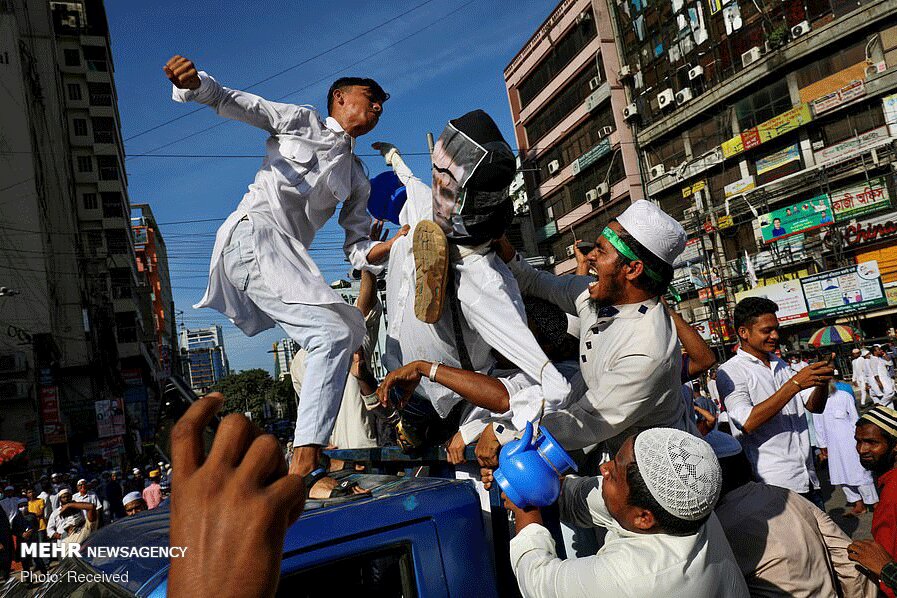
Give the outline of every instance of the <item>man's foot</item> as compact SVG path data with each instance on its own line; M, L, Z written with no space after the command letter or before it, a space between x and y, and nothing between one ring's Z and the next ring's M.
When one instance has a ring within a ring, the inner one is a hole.
M865 505L862 501L859 501L854 504L853 510L852 508L846 515L853 516L859 516L867 513L867 509Z
M427 323L435 323L440 319L445 298L448 267L448 252L446 236L440 227L432 221L422 220L415 228L413 239L413 250L416 274L415 305L415 314L418 319Z

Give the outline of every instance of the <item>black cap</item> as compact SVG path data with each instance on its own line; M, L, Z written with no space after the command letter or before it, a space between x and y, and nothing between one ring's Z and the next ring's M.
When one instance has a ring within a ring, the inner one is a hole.
M478 109L450 121L455 128L486 149L488 153L466 184L464 188L480 191L499 191L509 186L513 180L516 172L516 164L514 155L493 119L484 110Z

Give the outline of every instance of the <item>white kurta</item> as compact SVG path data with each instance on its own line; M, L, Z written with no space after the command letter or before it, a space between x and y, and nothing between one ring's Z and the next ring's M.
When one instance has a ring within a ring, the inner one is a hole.
M666 534L639 534L625 530L608 513L601 494L601 478L579 478L568 476L564 482L559 503L562 521L582 527L604 527L608 529L604 544L595 556L562 560L557 557L554 541L546 528L536 524L527 525L510 543L510 561L524 598L628 597L641 598L652 596L667 598L717 597L738 598L748 596L746 584L727 540L715 515L692 536L674 536Z
M686 413L681 391L681 348L672 321L664 306L655 298L641 303L615 306L606 312L614 315L598 315L589 302L588 285L594 278L586 276L559 276L534 269L517 255L509 264L523 292L551 302L580 319L580 366L587 391L580 399L562 411L546 412L541 422L567 450L579 450L605 441L608 454L614 454L629 436L641 430L657 427L671 427L697 433L691 413Z
M528 328L522 299L515 278L497 255L486 248L453 255L451 266L455 280L456 295L462 316L461 329L473 370L488 374L496 364L491 352L494 348L538 384L539 394L534 400L540 404L544 398L547 409L560 405L570 392L570 386L548 359ZM400 214L400 223L410 225L411 229L408 235L397 239L391 248L387 271L386 290L388 321L386 349L382 362L390 371L414 360L439 361L459 369L461 365L456 345L451 306L447 300L439 321L428 325L414 316L415 268L412 245L415 226L422 220L432 218L432 194L430 188L419 180L400 159L395 159L393 168L406 189L408 198ZM453 391L424 378L416 391L430 400L440 417L446 417L460 398Z
M237 223L246 215L252 220L255 242L255 253L264 282L284 303L317 304L343 303L342 298L326 283L308 250L317 232L330 218L342 202L338 223L345 229L344 251L354 268L380 272L382 268L368 265L366 255L376 243L369 238L371 219L366 209L370 185L361 162L353 153L354 141L333 118L324 119L314 110L308 107L272 102L252 94L224 87L204 72L200 72L201 85L197 90L173 89L173 99L180 102L194 101L211 106L219 115L247 123L269 133L264 161L239 205L218 230L210 264L210 280L205 295L194 307L211 307L225 315L250 336L274 326L274 321L257 307L247 296L228 282L221 266L221 256Z
M828 449L828 464L831 484L839 485L860 486L873 484L872 473L861 466L854 438L856 423L859 419L853 395L843 390L839 389L829 396L824 412L816 418L817 426L816 432L822 446Z
M870 384L875 386L876 393L882 396L885 400L893 398L895 391L894 382L889 373L887 361L877 356L873 356L869 358L870 364L870 368L873 378ZM874 376L877 376L882 385L881 389L874 380Z

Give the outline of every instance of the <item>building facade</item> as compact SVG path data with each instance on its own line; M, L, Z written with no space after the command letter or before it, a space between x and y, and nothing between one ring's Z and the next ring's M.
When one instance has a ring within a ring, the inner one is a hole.
M191 388L200 395L207 393L219 380L230 373L229 365L224 344L224 339L221 327L216 324L207 328L189 329L181 329L179 337L181 356Z
M714 0L596 0L561 2L504 72L520 148L526 148L523 171L542 254L550 258L557 273L571 270L572 238L590 241L603 223L637 198L647 197L682 222L690 236L668 297L688 319L720 350L736 341L729 324L734 303L749 295L765 295L779 303L786 349L806 348L809 335L823 324L853 324L866 340L893 338L897 300L897 221L894 211L897 122L897 4L885 1L797 0L769 3ZM597 142L591 131L609 134ZM623 160L619 165L609 163L615 154Z
M275 380L281 380L290 373L290 364L293 358L300 349L299 344L289 338L285 338L273 344L272 351L274 358L274 376Z
M108 28L101 0L70 2L0 2L0 80L8 96L0 122L4 143L0 172L0 201L16 209L0 209L0 283L19 294L2 298L3 327L11 332L0 343L0 362L10 366L0 374L0 437L25 441L35 465L63 462L73 455L113 457L122 455L129 437L117 425L113 430L101 422L122 401L128 386L138 384L156 393L159 385L158 361L144 337L134 248L131 241L127 189Z

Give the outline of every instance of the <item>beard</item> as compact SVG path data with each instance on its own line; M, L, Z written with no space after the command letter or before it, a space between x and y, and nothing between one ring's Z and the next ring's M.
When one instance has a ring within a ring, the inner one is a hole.
M890 456L890 450L889 453L874 461L868 462L860 460L861 466L873 473L876 478L891 470L894 466L895 462L894 457Z

